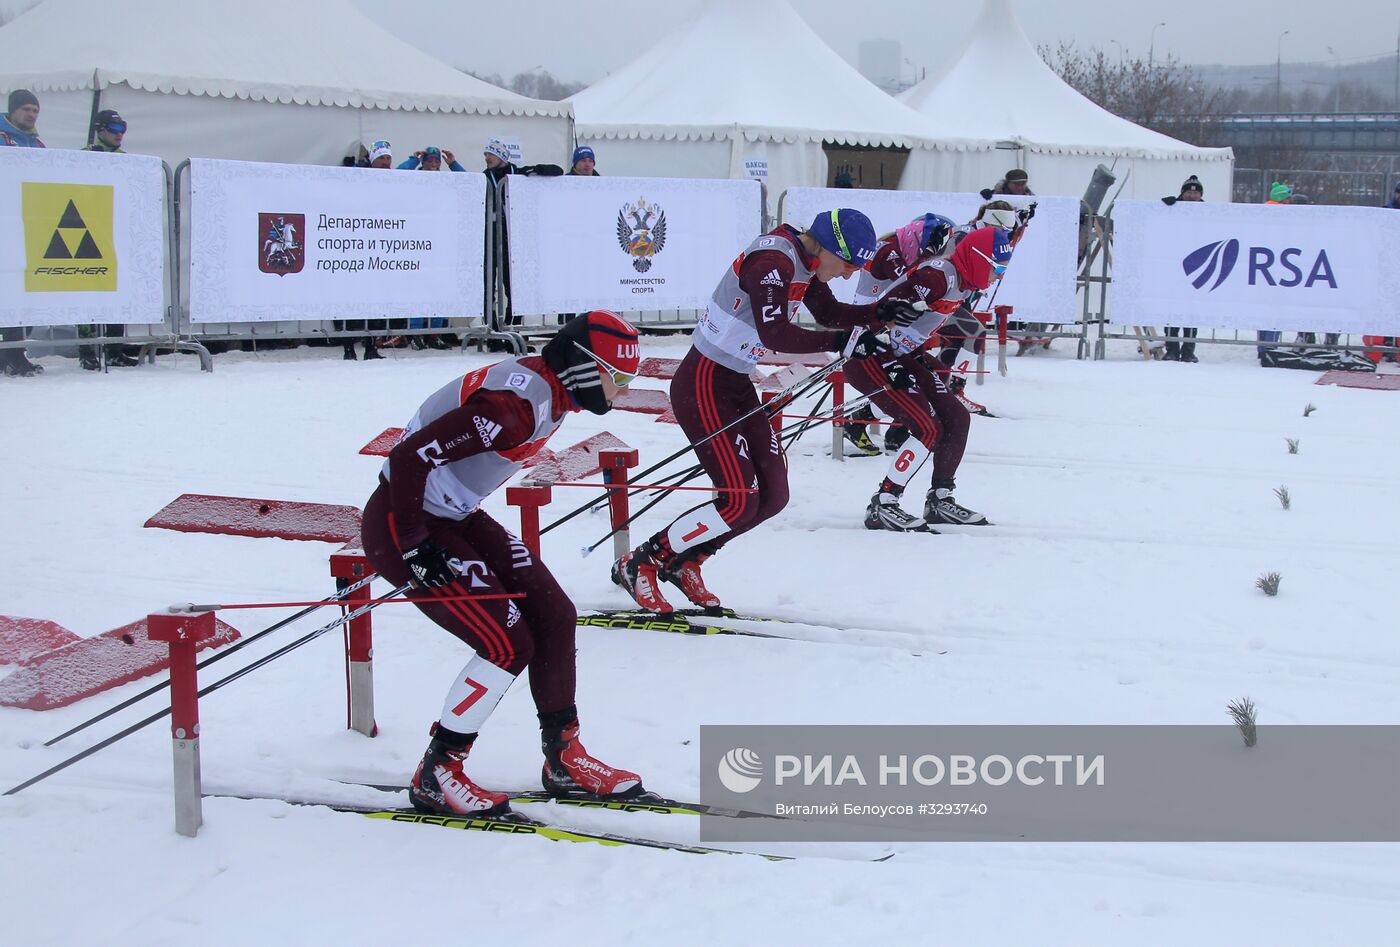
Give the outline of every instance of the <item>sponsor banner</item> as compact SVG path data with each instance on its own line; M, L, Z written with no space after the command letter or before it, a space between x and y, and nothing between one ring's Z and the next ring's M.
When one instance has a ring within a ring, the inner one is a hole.
M1114 205L1114 251L1112 260L1111 321L1121 324L1392 334L1400 318L1400 215L1380 208L1222 204L1125 200Z
M513 310L521 315L606 308L621 311L703 307L723 274L741 250L758 235L760 228L760 186L753 181L646 178L507 177L507 205Z
M190 316L192 322L229 322L397 316L478 316L483 314L485 179L480 173L434 173L191 159Z
M724 726L700 727L701 800L707 805L779 818L703 817L700 838L707 841L1288 841L1400 842L1400 810L1394 803L1394 788L1400 777L1400 726L1286 726L1258 728L1249 747L1235 726Z
M997 195L1018 208L1037 202L1036 212L1017 248L996 296L996 305L1014 305L1014 320L1056 324L1075 323L1078 317L1075 301L1077 265L1079 200L1062 197L1020 197ZM805 230L818 214L839 206L858 209L870 218L878 236L888 233L925 213L941 214L959 225L971 220L984 202L978 194L850 189L791 188L786 191L783 206L783 221ZM855 278L832 283L836 295L844 301L852 300Z
M0 326L105 323L160 323L166 318L165 179L161 161L157 157L48 149L5 148L0 166L0 319Z

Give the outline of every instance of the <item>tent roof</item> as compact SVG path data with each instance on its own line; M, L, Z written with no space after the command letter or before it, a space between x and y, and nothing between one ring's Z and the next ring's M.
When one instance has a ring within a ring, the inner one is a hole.
M1017 22L1006 0L987 0L965 51L948 69L917 84L900 96L901 100L954 135L1016 142L1034 151L1068 154L1106 154L1136 157L1189 157L1199 160L1229 160L1233 154L1229 148L1200 148L1139 126L1096 105L1063 81L1042 59Z
M629 64L572 97L579 133L588 137L712 140L739 134L752 141L832 141L856 145L988 150L994 143L969 141L956 136L941 137L931 123L870 83L824 43L785 0L708 0L697 20L657 42Z
M140 90L301 104L489 114L568 116L569 105L521 97L458 71L388 33L345 0L131 0L47 0L0 29L0 84L54 92L124 84Z

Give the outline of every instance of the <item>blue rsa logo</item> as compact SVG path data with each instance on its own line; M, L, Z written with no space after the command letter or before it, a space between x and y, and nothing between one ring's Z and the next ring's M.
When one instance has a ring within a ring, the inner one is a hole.
M1325 250L1319 250L1305 277L1298 262L1304 251L1294 247L1286 248L1276 254L1271 248L1257 246L1248 248L1247 279L1249 286L1264 284L1286 288L1301 286L1309 288L1319 281L1336 290L1337 282ZM1193 250L1182 261L1183 272L1197 290L1210 283L1208 291L1215 291L1234 270L1240 255L1240 242L1233 239L1213 242ZM1272 269L1277 265L1283 272L1276 276Z

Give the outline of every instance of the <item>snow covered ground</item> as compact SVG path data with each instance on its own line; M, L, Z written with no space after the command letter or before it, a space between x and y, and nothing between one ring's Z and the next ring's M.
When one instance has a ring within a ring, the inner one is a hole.
M1202 364L1143 363L1124 345L1103 363L1075 362L1061 344L970 391L1008 419L975 419L957 496L998 525L929 536L866 532L860 515L886 464L882 458L833 463L813 433L792 454L793 501L785 513L707 565L708 583L735 609L880 631L822 643L579 630L580 702L586 745L601 758L640 771L654 790L681 798L696 795L698 726L717 723L1223 723L1226 701L1251 695L1265 725L1296 723L1400 723L1395 581L1400 560L1400 394L1315 386L1313 373L1259 369L1250 349L1201 348ZM785 863L503 838L384 823L270 801L208 799L198 839L172 832L168 727L159 724L16 796L0 798L0 941L15 944L385 944L416 938L483 943L838 943L855 939L976 944L1385 943L1400 929L1400 849L1392 845L903 844L888 863L818 856ZM343 363L336 348L222 357L208 376L188 356L98 377L54 357L40 379L0 379L2 613L49 618L88 636L180 601L267 601L328 595L327 544L142 530L146 518L184 491L361 505L381 463L356 451L385 427L402 425L425 395L486 356L396 352L380 363ZM378 739L345 732L340 636L333 633L207 698L201 707L205 790L366 797L333 778L401 783L411 774L463 647L410 608L375 611ZM0 788L11 786L139 717L130 711L50 750L42 741L149 684L149 680L46 714L0 709ZM527 688L515 687L472 753L473 775L494 788L533 787L541 758ZM608 582L606 549L583 561L577 550L606 532L605 518L582 516L545 537L544 556L582 606L623 606L626 598ZM570 417L553 448L609 429L654 461L681 444L679 429L642 414ZM695 838L694 819L593 812L589 825L657 836ZM258 656L329 619L325 611L245 651ZM249 634L287 611L223 614ZM686 340L646 338L643 355L681 356ZM1281 595L1267 599L1253 581L1270 569L1282 573ZM688 497L649 514L643 532L662 524ZM559 488L555 508L570 509L587 494ZM1282 511L1272 489L1287 485L1293 509ZM922 472L906 500L912 510L928 479ZM514 524L499 495L487 508Z

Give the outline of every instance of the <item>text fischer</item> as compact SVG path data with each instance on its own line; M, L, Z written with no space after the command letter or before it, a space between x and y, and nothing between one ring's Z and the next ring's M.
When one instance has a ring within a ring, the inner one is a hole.
M1023 785L1105 785L1105 760L1103 755L1025 755L1014 760L1004 755L977 756L954 754L945 758L934 755L879 757L875 784L880 786L935 785L965 786L978 785L1002 786L1014 780ZM841 761L829 754L822 756L776 755L775 760L775 784L780 786L791 780L806 785L871 785L857 758L848 754Z

